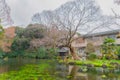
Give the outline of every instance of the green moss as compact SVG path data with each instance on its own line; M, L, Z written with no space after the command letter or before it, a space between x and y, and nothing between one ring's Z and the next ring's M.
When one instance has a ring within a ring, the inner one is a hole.
M118 60L88 60L84 61L80 60L69 60L69 63L73 63L77 65L86 65L90 64L95 66L96 67L102 67L103 65L109 68L115 68L117 66L110 63L113 63L120 64L120 61Z
M17 71L13 71L1 74L0 75L0 80L55 80L53 76L52 78L49 71L48 73L48 69L50 69L51 68L49 64L43 63L45 64L34 65L36 64L32 65L28 65L21 67L21 69Z

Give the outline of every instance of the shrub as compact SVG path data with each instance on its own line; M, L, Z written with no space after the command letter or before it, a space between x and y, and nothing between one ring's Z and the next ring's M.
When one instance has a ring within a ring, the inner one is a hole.
M46 59L50 58L48 59L56 58L57 54L57 49L52 48L46 49L45 47L42 47L38 48L36 53L37 53L36 57L39 58L48 58Z
M22 38L16 37L13 42L11 48L12 51L18 51L16 52L20 51L18 52L23 51L29 48L30 44L29 39L25 38Z
M57 58L57 54L58 56L57 51L59 49L55 48L50 48L47 50L47 54L49 58Z
M57 49L55 49L51 48L47 49L45 47L41 47L33 50L29 50L24 52L24 54L25 52L24 57L34 58L41 59L49 59L58 58L56 57L57 55Z
M4 58L5 56L5 54L2 50L1 48L0 51L0 59Z
M41 58L39 59L47 58L46 55L47 57L47 52L45 48L43 47L41 47L37 49L36 54L36 58Z
M6 57L7 56L10 58L20 57L24 57L24 51L12 51L8 53L6 53Z
M85 52L87 54L95 52L95 48L93 44L94 43L88 43L86 47Z
M88 59L92 60L97 59L97 55L95 53L91 53L88 55Z
M118 55L117 53L118 59L120 59L120 46L118 46L117 51Z
M101 48L102 53L106 59L116 59L117 57L117 47L115 43L115 40L111 38L106 38L103 43L101 47L102 49Z

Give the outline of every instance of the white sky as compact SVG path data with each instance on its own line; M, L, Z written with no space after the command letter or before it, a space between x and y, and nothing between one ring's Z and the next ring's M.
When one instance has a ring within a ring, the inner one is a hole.
M10 7L11 9L11 16L16 26L17 25L25 25L29 24L29 23L31 19L32 15L38 12L42 12L44 10L53 10L60 6L62 4L63 4L68 1L72 1L70 0L6 0L6 1ZM109 15L112 14L111 9L112 7L115 11L116 9L116 12L120 12L120 7L118 7L115 5L113 5L113 0L96 0L100 6L103 11L103 14Z

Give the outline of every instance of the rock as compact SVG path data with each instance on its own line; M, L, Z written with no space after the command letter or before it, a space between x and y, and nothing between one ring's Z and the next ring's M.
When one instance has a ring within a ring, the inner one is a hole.
M75 65L75 63L73 62L69 62L70 65Z
M102 66L103 68L107 68L107 65L103 64Z
M94 67L94 65L92 64L87 64L87 67Z
M111 62L110 65L116 68L119 68L120 67L119 63L115 62Z

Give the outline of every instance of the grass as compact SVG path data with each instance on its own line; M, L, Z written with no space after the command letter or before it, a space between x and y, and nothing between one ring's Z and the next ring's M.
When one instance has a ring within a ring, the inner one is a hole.
M85 61L81 60L68 60L69 65L70 64L81 65L93 65L95 67L101 67L106 66L104 67L114 68L120 66L120 60L100 60L96 59L98 60L83 60Z

